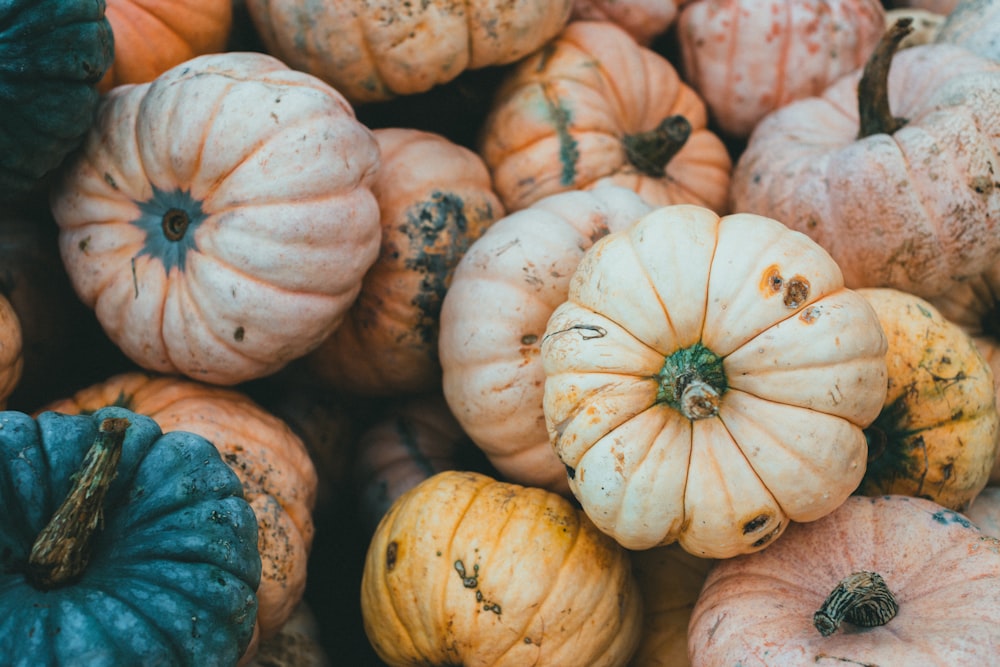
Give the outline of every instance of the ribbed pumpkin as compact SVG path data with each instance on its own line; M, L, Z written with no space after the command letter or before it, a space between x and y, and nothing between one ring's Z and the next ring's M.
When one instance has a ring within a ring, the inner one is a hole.
M545 375L543 411L553 447L567 470L571 490L596 525L631 550L679 542L684 549L700 557L725 558L766 548L793 522L813 521L833 511L854 491L864 474L867 449L863 429L877 417L886 394L886 339L874 311L862 296L844 287L839 267L819 245L775 220L743 212L721 217L703 207L680 205L657 208L630 227L603 237L587 250L571 278L566 301L553 311L542 339L541 354Z
M892 56L895 41L906 36L906 27L891 29L870 60L869 75L850 74L827 88L821 96L794 102L768 115L756 127L733 172L732 208L773 217L809 235L829 251L842 269L850 287L892 287L927 298L945 292L991 266L1000 250L1000 188L996 184L1000 166L1000 141L995 130L1000 119L1000 64L948 44L928 44L904 49Z
M542 406L545 377L539 354L546 323L555 308L565 300L571 276L586 249L607 233L627 227L651 209L633 191L617 186L602 186L589 191L572 191L549 196L528 207L498 220L480 239L473 243L456 268L451 286L443 301L440 320L439 356L443 371L443 394L454 416L504 479L569 494L565 470L549 443Z
M937 41L956 44L995 61L1000 61L1000 0L958 0L953 9L945 18L937 34Z
M340 0L318 4L304 0L246 0L247 8L267 51L295 68L314 74L330 83L354 103L371 102L422 92L453 79L464 71L514 62L540 47L563 28L569 18L573 0L477 0L463 3L450 0L374 3L363 0Z
M945 319L929 302L896 289L858 289L874 308L887 338L888 390L881 413L865 431L868 441L868 465L858 492L868 495L897 494L925 497L953 510L964 511L986 484L998 454L998 422L994 377L971 337L955 324Z
M800 667L806 665L878 665L882 667L946 667L994 664L1000 651L1000 540L983 534L963 516L927 500L904 496L852 497L831 514L815 522L792 525L781 540L764 551L715 563L692 613L689 637L692 667L739 665L746 667ZM898 604L896 614L882 625L864 627L858 623L876 621L889 606L884 593L873 593L861 576L840 587L842 581L862 572L878 574ZM850 613L835 632L825 637L818 628L831 629L828 620L850 609ZM814 624L814 616L833 591L836 604Z
M325 385L346 392L369 395L404 395L440 389L441 371L437 353L440 309L454 269L470 244L505 212L493 190L488 170L476 153L435 133L403 128L375 129L382 162L372 188L380 209L382 230L380 254L363 279L360 293L341 324L316 350L303 360L303 366Z
M666 32L676 17L681 0L574 0L571 20L586 20L609 21L621 27L633 37L639 44L648 45L658 36Z
M677 33L681 55L681 66L685 79L704 99L713 120L724 134L744 139L766 114L795 100L820 94L828 85L864 64L885 28L884 8L879 0L695 0L684 3L677 21Z
M306 581L306 567L314 532L312 516L316 492L316 472L301 441L284 422L270 414L241 392L172 377L127 372L81 390L71 397L50 403L44 410L71 414L92 412L106 405L117 405L153 418L164 432L185 431L199 435L210 441L242 482L245 497L256 515L259 528L258 542L263 571L258 592L257 627L262 639L274 635L302 598Z
M18 318L10 302L0 293L0 410L5 409L7 399L14 390L20 380L23 368L22 347L23 343L21 326Z
M319 345L339 323L360 289L362 276L376 259L380 234L377 204L370 189L379 162L378 147L369 129L357 121L349 104L331 87L264 54L243 52L200 56L168 71L151 83L117 87L105 96L87 139L52 191L52 210L60 229L60 248L67 271L80 298L92 308L110 338L135 362L147 370L184 374L200 381L229 385L270 374Z
M556 38L507 73L495 94L495 102L483 124L479 151L492 173L495 188L509 212L519 210L546 196L568 190L589 188L604 180L632 189L654 206L690 202L724 212L732 163L724 143L708 128L706 106L694 90L684 83L668 59L636 43L623 29L607 21L574 21Z
M365 631L380 658L392 667L450 665L565 667L571 665L606 667L625 664L637 645L642 621L642 600L631 569L628 553L599 531L565 498L541 489L504 483L474 472L445 471L429 478L400 497L382 520L368 548L361 585L361 605Z

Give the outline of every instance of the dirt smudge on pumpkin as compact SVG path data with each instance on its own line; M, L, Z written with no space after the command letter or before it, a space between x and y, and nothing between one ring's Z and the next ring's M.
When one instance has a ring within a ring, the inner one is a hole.
M398 544L396 541L392 541L387 545L386 554L386 570L390 572L394 569L397 561L398 549Z
M559 181L560 185L567 187L573 185L576 175L576 165L580 156L578 144L569 130L572 124L572 114L562 103L550 84L542 82L541 86L548 112L559 142L559 159L562 167Z

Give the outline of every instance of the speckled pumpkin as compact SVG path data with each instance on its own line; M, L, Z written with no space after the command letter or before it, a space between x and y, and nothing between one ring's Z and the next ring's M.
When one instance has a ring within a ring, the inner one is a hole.
M869 444L867 469L858 491L866 495L897 494L925 497L953 510L963 511L986 484L997 455L998 421L993 373L978 351L972 338L957 325L945 319L929 302L896 289L858 289L874 308L888 340L888 389L883 409L873 423L864 430Z
M22 344L22 333L19 320L11 304L4 296L0 293L0 410L5 408L7 399L15 389L21 377L23 367Z
M958 0L954 8L945 18L937 34L937 41L956 44L995 61L1000 61L1000 0Z
M366 634L381 659L392 667L475 665L486 667L564 667L571 665L606 667L624 665L635 649L641 629L642 603L627 552L595 528L567 499L541 489L504 483L474 472L445 471L432 476L400 497L382 520L368 548L361 584L361 608Z
M639 44L648 45L658 36L666 32L673 23L683 0L574 0L571 20L594 20L611 22L621 27L633 37Z

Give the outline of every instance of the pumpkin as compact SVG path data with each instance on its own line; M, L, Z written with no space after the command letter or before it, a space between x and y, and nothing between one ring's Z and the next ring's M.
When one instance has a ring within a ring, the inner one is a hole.
M961 0L888 0L889 7L920 9L942 15L948 15L957 7Z
M377 204L370 189L379 160L378 147L369 129L357 121L347 101L327 85L264 54L243 52L200 56L168 71L151 83L117 87L104 96L97 119L82 148L53 189L51 198L63 261L77 294L94 311L108 337L133 361L147 370L183 374L201 381L229 385L270 374L319 345L336 327L359 292L363 275L376 259L380 234Z
M585 250L608 232L625 228L651 209L632 190L607 184L589 191L570 191L545 197L533 205L498 220L471 246L456 267L451 285L443 300L440 318L439 345L443 394L451 411L464 430L505 480L568 494L569 490L564 467L550 446L542 405L545 378L540 357L541 341L549 315L565 300L571 276Z
M380 658L391 667L466 664L505 666L623 665L635 649L641 625L641 596L630 570L629 554L595 528L567 499L545 490L501 482L475 472L446 471L429 478L400 497L380 523L367 551L361 585L362 616L366 635Z
M513 62L536 50L561 30L568 21L574 0L523 0L509 1L485 0L457 3L447 0L425 0L421 2L372 3L360 0L340 0L319 5L301 0L245 0L247 8L267 52L296 68L326 80L355 104L385 100L398 96L415 94L452 80L464 71Z
M22 348L23 342L20 322L11 303L0 293L0 409L5 408L7 399L13 392L20 380L23 368L23 361Z
M673 23L682 0L574 0L570 20L591 20L612 22L620 26L634 38L639 44L648 45L657 37L665 32Z
M304 600L297 607L275 636L261 642L253 658L249 663L249 667L328 667L332 664L323 646L322 637L317 618L308 604Z
M994 380L989 364L981 357L972 338L924 299L886 287L857 290L872 304L887 337L888 390L881 413L865 431L868 441L868 464L858 492L868 495L897 494L925 497L953 510L964 511L986 484L998 453L998 421Z
M824 664L878 665L882 667L976 665L992 664L1000 651L1000 640L995 631L1000 618L1000 541L983 534L964 517L929 500L900 496L850 497L839 509L818 521L791 526L781 540L764 551L716 563L708 576L692 614L689 637L691 667L739 664L748 667ZM895 616L880 625L868 625L883 620L895 606Z
M1000 250L1000 194L995 175L1000 172L1000 142L994 130L1000 117L1000 65L949 44L929 44L904 49L891 56L895 41L905 36L907 28L897 23L871 57L866 77L857 72L835 82L820 96L794 102L768 115L755 129L733 172L732 208L773 217L810 236L828 250L841 267L849 287L891 287L929 299L986 270Z
M2 514L0 521L0 652L8 665L151 665L234 665L251 639L257 605L254 592L261 574L253 512L243 497L240 482L209 441L192 433L163 433L152 419L115 406L84 416L44 412L35 419L21 412L0 412L0 450Z
M794 521L813 521L833 511L855 490L865 471L866 444L863 429L877 417L886 394L886 338L872 308L860 294L845 288L838 266L819 245L775 220L751 214L720 216L700 206L681 205L657 208L630 227L601 238L585 254L572 276L566 301L550 315L540 352L545 375L543 410L551 442L567 470L571 490L595 525L632 550L679 542L684 549L700 557L725 558L766 548Z
M381 211L381 244L379 256L362 280L361 291L339 327L302 363L323 385L356 394L393 395L411 394L440 389L441 372L437 354L440 307L457 262L476 238L505 211L492 188L488 170L476 153L435 133L403 128L375 129L382 162L372 189Z
M937 33L937 41L956 44L995 61L1000 61L1000 0L958 0L953 10L946 16Z
M99 91L104 92L117 85L149 82L167 70L199 55L221 52L226 48L233 22L233 0L107 0L106 14L114 35L115 58L98 84Z
M971 505L964 513L970 520L986 534L1000 539L1000 486L986 486L976 497Z
M765 115L795 100L819 94L839 77L862 66L885 29L885 13L880 0L695 0L685 3L677 20L677 32L684 78L704 99L712 119L724 134L737 138L745 138Z
M714 561L693 556L675 544L631 553L634 573L643 597L643 628L639 645L628 667L689 667L687 629L691 614L703 584Z
M540 198L566 190L590 188L604 180L632 189L654 206L690 202L721 211L725 208L732 162L723 141L707 128L706 106L694 90L684 83L668 59L638 44L621 28L607 21L575 21L546 46L517 64L501 81L481 132L479 150L492 174L495 189L509 212L524 208Z
M99 98L96 85L112 61L114 53L113 35L105 14L105 0L9 0L0 7L0 59L4 64L0 77L0 127L4 128L0 142L0 202L9 202L28 198L44 191L47 177L82 141L92 122Z
M239 390L211 386L179 378L133 372L121 374L80 390L70 397L52 402L43 409L71 414L92 412L103 406L118 405L152 418L165 433L183 431L197 434L212 442L243 485L243 491L259 526L258 544L263 571L257 594L259 605L256 618L260 637L266 639L276 633L302 598L307 576L307 563L314 532L312 513L315 501L317 480L315 469L301 441L284 422L265 410Z

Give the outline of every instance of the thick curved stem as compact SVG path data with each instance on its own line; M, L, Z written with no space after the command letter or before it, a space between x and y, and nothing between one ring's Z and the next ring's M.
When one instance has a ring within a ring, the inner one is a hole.
M853 573L841 581L828 596L821 607L813 616L814 627L824 636L829 636L837 630L843 620L861 627L872 627L884 625L895 616L898 610L898 604L883 578L877 572L861 571Z
M640 171L649 176L659 178L664 176L666 168L670 161L683 147L690 136L692 129L690 122L683 115L675 115L664 119L654 130L627 135L622 139L628 161Z
M858 139L880 133L891 134L904 126L907 120L893 116L888 100L888 77L893 57L901 41L913 30L911 17L904 17L896 21L881 38L865 65L858 87L859 130Z

